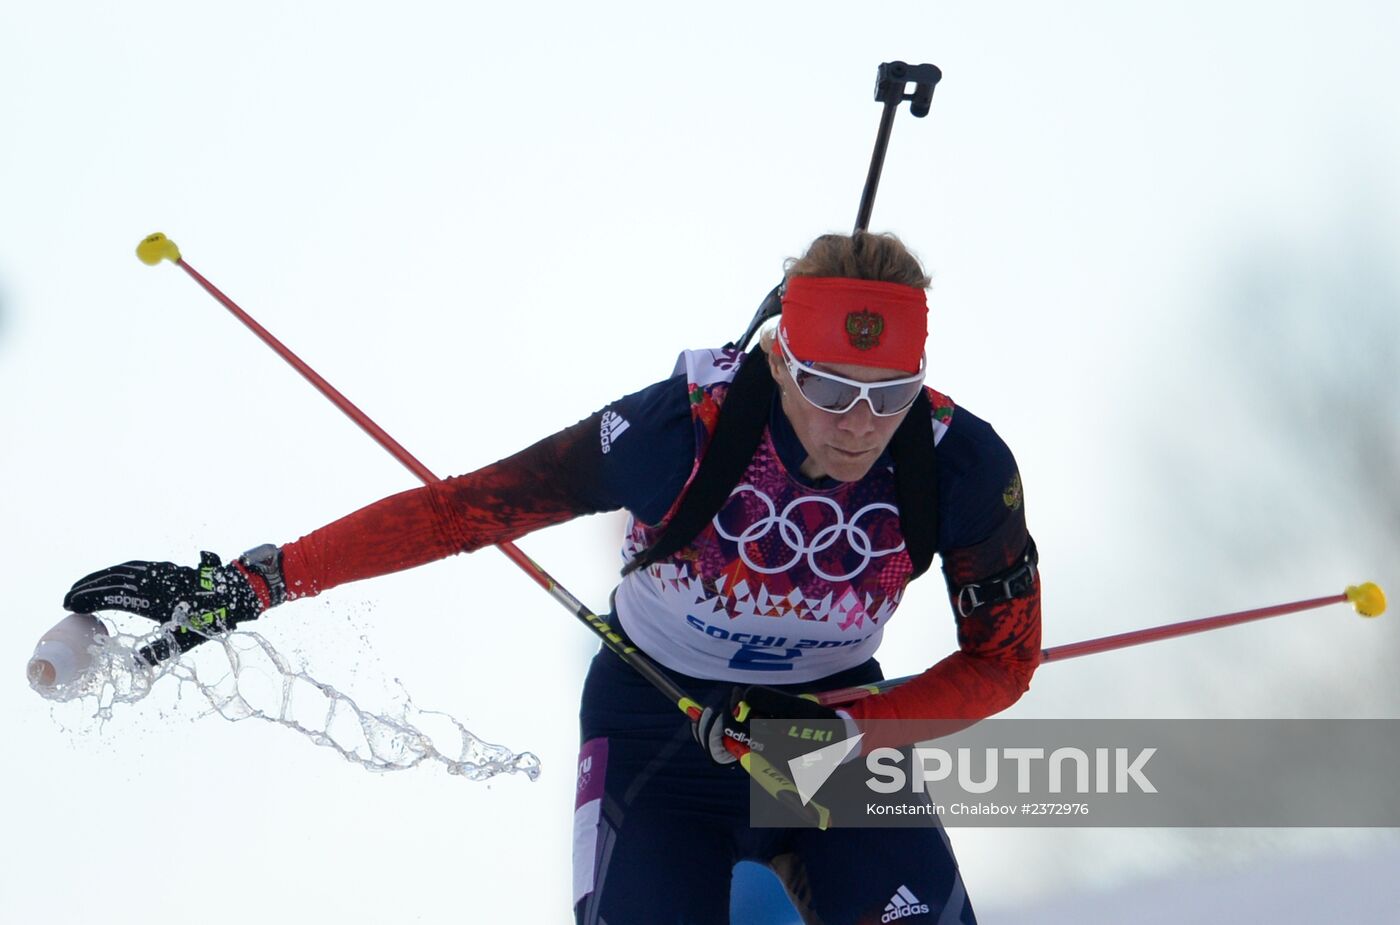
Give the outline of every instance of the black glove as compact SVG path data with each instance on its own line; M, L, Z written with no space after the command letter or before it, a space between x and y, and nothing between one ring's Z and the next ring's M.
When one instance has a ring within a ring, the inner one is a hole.
M810 743L812 748L818 748L837 740L835 731L846 724L836 710L806 698L787 694L764 686L738 686L731 689L727 705L707 706L692 727L694 737L716 764L729 764L739 760L724 744L729 740L758 752L764 751L765 743L755 740L750 731L750 722L754 720L781 719L790 721L785 734L799 741L787 744L794 745Z
M64 598L63 607L72 612L89 613L100 610L117 610L135 614L162 623L177 621L179 628L139 650L138 655L152 666L178 652L183 653L213 635L257 617L265 608L251 582L262 582L264 595L268 593L267 583L258 573L232 565L224 566L216 554L205 551L197 568L178 566L169 562L131 561L96 572L76 582Z

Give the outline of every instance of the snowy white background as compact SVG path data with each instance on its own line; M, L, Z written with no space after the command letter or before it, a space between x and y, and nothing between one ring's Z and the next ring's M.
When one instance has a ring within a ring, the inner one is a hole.
M288 540L415 481L172 266L147 269L132 254L143 235L161 229L207 274L437 472L462 472L490 462L667 373L677 350L736 337L790 255L821 231L850 229L880 112L870 93L879 61L933 61L946 72L928 119L898 118L872 227L900 233L934 272L930 381L994 423L1018 454L1045 572L1046 644L1342 590L1366 578L1400 591L1396 472L1375 466L1400 454L1395 353L1400 342L1400 122L1395 101L1400 13L1386 2L954 3L723 3L672 9L650 4L257 3L6 4L0 12L0 560L5 589L0 690L0 921L237 922L250 920L567 921L576 695L594 643L503 556L487 551L288 605L254 627L323 677L382 709L400 678L419 704L451 711L482 736L539 754L544 776L473 784L428 769L373 777L279 728L210 718L163 693L96 728L79 706L52 708L24 685L23 664L75 577L129 557L178 560ZM971 892L986 922L1161 921L1169 907L1195 922L1374 917L1400 900L1395 832L1001 830L953 832ZM1337 608L1045 668L1012 716L1395 716L1400 709L1395 618L1368 623ZM619 520L605 516L531 536L520 545L595 609L607 605ZM936 581L911 593L880 654L890 674L913 673L953 648L952 624Z

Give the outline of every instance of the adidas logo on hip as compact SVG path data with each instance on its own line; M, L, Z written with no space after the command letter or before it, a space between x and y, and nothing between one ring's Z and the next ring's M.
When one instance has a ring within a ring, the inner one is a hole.
M601 417L600 435L601 439L601 452L605 454L609 453L612 445L631 425L622 416L613 411L607 411Z
M881 919L881 923L890 923L914 916L928 914L929 906L919 901L906 886L901 885L891 899L886 905Z

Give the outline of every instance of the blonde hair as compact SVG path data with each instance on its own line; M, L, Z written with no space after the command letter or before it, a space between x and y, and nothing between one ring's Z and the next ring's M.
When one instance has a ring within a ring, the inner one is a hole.
M839 277L896 283L922 289L929 288L930 279L920 262L894 234L859 231L852 235L828 234L816 238L801 257L788 259L784 264L785 276Z

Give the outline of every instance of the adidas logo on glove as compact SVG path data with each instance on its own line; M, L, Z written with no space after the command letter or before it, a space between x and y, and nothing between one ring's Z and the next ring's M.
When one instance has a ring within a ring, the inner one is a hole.
M143 611L150 609L150 603L148 599L135 597L124 594L108 595L102 598L104 603L115 608L128 608Z

